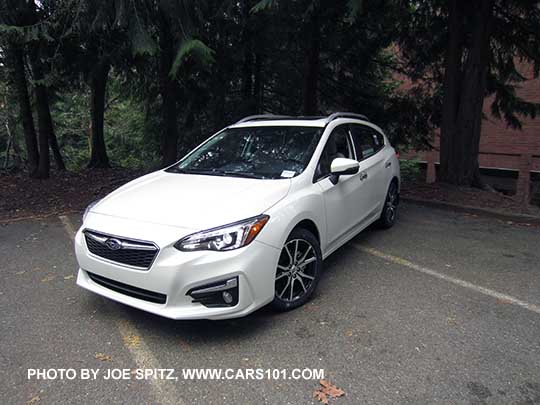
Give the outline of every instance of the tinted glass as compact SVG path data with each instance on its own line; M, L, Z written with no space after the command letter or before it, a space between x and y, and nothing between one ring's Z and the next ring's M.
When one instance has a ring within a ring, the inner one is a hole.
M270 178L289 178L300 174L308 164L321 136L323 128L303 127L293 127L277 126L273 127L254 127L226 129L202 145L179 163L167 170L174 172L243 177Z
M371 157L384 146L384 141L382 135L378 132L366 126L356 125L351 125L351 133L357 154L357 158L359 161Z
M330 174L331 162L337 157L354 159L347 126L345 124L334 129L327 142L321 156L317 169L316 178L321 178Z

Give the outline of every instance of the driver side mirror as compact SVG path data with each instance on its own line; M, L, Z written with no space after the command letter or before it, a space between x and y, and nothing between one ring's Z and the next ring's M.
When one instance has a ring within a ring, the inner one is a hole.
M340 175L352 175L358 173L359 169L359 162L353 159L343 158L335 158L331 164L330 172L331 172L330 180L334 185L338 182Z

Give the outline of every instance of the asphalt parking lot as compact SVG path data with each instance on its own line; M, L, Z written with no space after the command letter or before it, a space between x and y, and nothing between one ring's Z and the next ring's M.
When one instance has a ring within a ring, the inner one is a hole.
M398 224L388 232L370 228L325 261L325 273L313 300L307 306L281 315L265 308L245 318L226 321L170 321L109 301L78 288L74 283L77 269L69 233L80 223L76 216L21 221L0 225L0 303L2 308L0 342L0 403L70 403L118 402L145 403L254 403L285 404L311 403L319 380L114 380L27 380L28 369L72 368L127 369L146 368L325 369L325 378L346 392L344 396L330 401L335 404L382 403L489 403L540 404L540 228L508 223L503 221L404 204Z

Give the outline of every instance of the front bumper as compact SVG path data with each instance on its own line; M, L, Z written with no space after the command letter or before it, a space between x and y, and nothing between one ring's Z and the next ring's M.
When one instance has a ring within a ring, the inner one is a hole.
M77 280L79 286L111 299L139 309L172 319L224 319L244 316L272 301L274 294L274 285L275 273L280 254L280 250L255 240L248 247L226 252L203 251L199 252L180 252L172 246L180 237L171 238L167 242L163 240L164 230L161 225L144 224L146 235L156 234L161 236L152 240L151 236L144 239L156 242L160 250L151 267L147 270L134 269L99 258L88 251L81 227L75 238L75 246L76 256L80 267ZM191 290L236 278L238 287L238 302L235 306L219 307L208 307L196 301L187 294ZM163 304L124 294L91 278L93 275L128 286L166 296ZM119 236L131 237L120 231L123 220L108 218L106 229L101 228L98 230ZM97 226L92 224L93 230Z

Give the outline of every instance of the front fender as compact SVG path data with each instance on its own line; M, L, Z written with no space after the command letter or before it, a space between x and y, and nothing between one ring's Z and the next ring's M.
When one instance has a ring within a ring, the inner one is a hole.
M261 242L280 249L283 247L287 238L295 227L301 222L305 220L310 220L315 224L320 238L321 249L324 255L326 244L326 227L324 203L321 195L314 192L306 192L296 196L291 196L281 201L270 209L267 213L270 217L271 225L269 222L268 232L262 232L257 239Z

